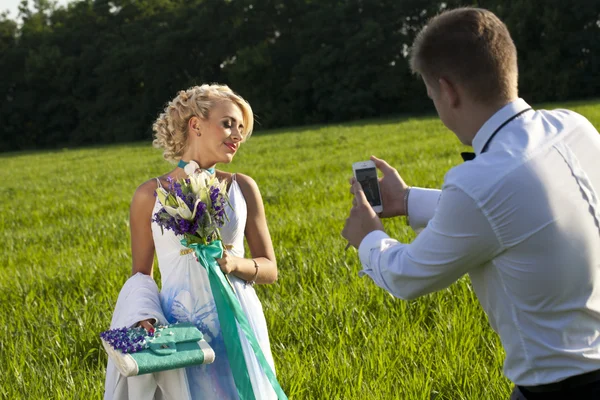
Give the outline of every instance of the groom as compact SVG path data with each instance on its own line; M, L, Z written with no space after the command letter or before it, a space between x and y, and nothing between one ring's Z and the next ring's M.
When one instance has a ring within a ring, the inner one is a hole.
M445 288L467 273L493 328L499 335L506 352L504 373L516 385L511 399L600 399L600 134L583 116L567 110L536 111L518 97L516 48L505 25L492 12L474 8L462 8L444 12L432 19L416 38L411 55L411 67L423 80L442 122L465 144L473 146L475 153L464 154L466 162L448 171L441 191L409 187L385 161L372 157L383 176L380 182L384 209L382 217L406 215L413 229L424 229L411 244L404 244L390 238L367 201L359 183L353 182L354 204L342 233L350 244L358 248L363 270L378 286L403 299L411 299Z

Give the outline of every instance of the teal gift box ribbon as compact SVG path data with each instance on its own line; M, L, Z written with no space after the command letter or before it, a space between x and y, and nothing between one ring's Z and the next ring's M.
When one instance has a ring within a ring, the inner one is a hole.
M223 249L221 240L215 240L208 244L188 243L186 239L182 239L181 244L194 250L200 264L206 269L215 303L226 349L227 355L240 400L255 400L254 394L244 356L238 329L238 324L252 348L257 359L262 369L280 400L287 398L276 377L274 372L265 357L236 296L216 261L223 256Z

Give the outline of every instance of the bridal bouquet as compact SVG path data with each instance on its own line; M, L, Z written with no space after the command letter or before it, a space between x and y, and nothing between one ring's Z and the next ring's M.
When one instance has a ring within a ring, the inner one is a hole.
M220 239L219 229L226 222L225 205L229 203L226 187L227 183L219 180L213 175L199 169L192 165L192 171L186 179L174 180L168 177L169 183L168 190L160 186L155 191L162 208L154 215L153 219L163 230L171 230L176 234L184 237L187 246L194 243L205 245Z

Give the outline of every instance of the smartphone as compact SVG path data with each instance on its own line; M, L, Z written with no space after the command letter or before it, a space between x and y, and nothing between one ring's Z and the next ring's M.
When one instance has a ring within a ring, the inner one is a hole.
M352 164L354 176L361 185L368 201L376 213L379 213L383 211L382 203L376 166L373 161L370 160L366 161L356 162Z

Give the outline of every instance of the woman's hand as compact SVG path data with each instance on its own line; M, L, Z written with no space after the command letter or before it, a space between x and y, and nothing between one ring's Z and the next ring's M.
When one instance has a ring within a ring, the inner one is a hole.
M233 273L238 270L239 262L238 263L239 258L231 255L224 249L223 252L223 257L216 260L224 274L228 274Z
M150 334L154 333L154 329L155 331L153 324L157 322L156 321L154 318L149 318L151 319L148 319L138 322L137 326L143 328Z

